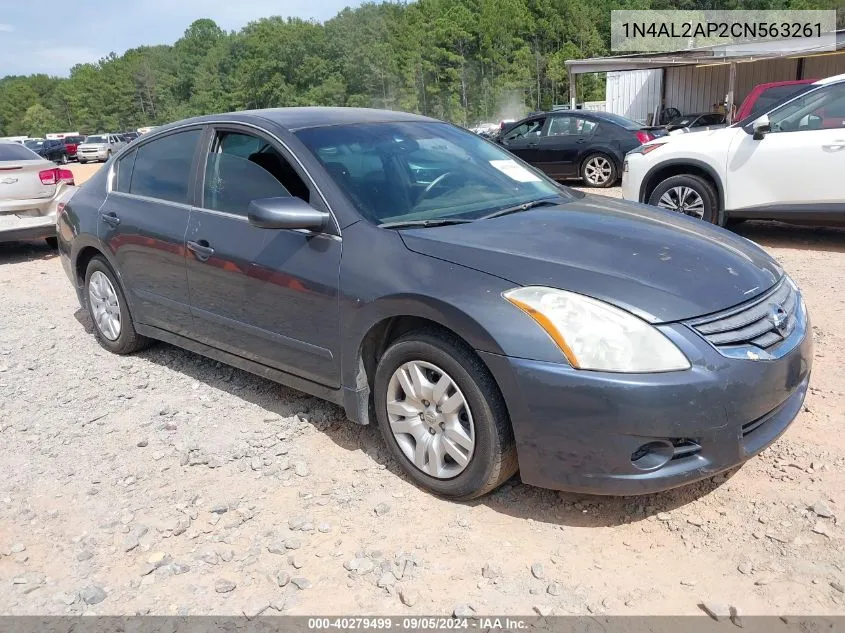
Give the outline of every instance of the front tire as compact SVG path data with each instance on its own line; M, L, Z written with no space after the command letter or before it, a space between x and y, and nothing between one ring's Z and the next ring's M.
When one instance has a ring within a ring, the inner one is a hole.
M376 415L386 446L414 482L441 496L458 500L472 499L493 490L517 471L517 460L513 434L504 400L492 376L474 352L455 336L435 330L426 329L408 333L390 345L380 360L375 374L374 397Z
M95 256L90 261L86 272L83 295L88 312L94 325L94 333L100 345L109 351L118 354L129 354L149 345L149 340L136 332L125 296L108 262L102 256Z
M581 176L583 181L586 186L600 188L604 188L612 186L617 181L618 175L618 171L614 159L606 154L599 153L595 153L590 155L583 161L581 169Z
M45 241L49 247L53 249L57 249L58 247L58 241L57 237L46 237Z
M667 178L658 184L649 196L648 204L683 214L720 226L724 224L723 216L718 204L718 197L712 184L699 176L688 174L682 174Z

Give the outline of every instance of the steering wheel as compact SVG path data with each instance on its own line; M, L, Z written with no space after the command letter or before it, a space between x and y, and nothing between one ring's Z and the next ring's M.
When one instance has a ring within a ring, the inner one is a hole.
M427 185L419 199L425 198L432 190L438 186L447 178L451 176L455 175L455 172L447 171L437 177L431 182Z

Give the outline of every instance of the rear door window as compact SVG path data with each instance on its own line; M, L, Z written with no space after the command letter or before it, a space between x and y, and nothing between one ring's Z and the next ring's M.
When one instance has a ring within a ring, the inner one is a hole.
M147 143L137 149L129 190L131 194L139 195L188 205L191 173L196 147L201 135L201 129L187 131L174 133Z

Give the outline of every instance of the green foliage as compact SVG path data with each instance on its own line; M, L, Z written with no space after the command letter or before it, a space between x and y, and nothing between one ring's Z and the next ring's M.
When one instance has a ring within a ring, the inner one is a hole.
M355 9L346 8L326 23L271 17L251 23L238 32L226 33L208 18L195 21L173 45L134 48L119 56L113 53L94 64L73 66L67 79L38 75L0 78L0 135L43 134L48 131L77 130L89 133L137 128L207 113L257 108L312 105L377 107L413 111L463 124L514 117L568 100L569 79L564 63L568 59L609 54L611 9L703 8L836 8L841 0L560 0L418 0L414 2L367 2ZM587 101L604 98L603 76L579 77L578 97Z

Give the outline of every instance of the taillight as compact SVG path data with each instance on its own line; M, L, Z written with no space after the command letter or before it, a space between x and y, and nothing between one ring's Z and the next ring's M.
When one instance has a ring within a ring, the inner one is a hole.
M642 130L636 132L636 136L640 143L644 144L656 138L656 137L649 132Z
M69 185L75 185L74 175L73 172L67 169L62 169L57 169L58 173L58 177L59 181Z
M71 185L75 185L74 175L70 170L57 168L39 171L39 177L43 185L54 185L59 183L63 183Z

